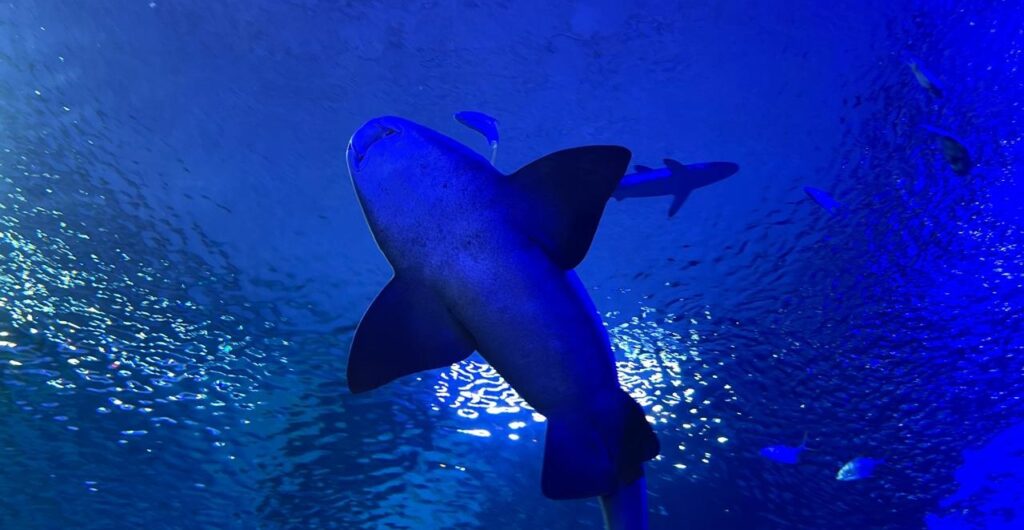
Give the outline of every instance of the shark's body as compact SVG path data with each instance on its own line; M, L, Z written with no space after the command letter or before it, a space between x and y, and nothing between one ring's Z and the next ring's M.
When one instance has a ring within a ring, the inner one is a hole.
M585 256L605 203L625 171L630 152L617 146L597 146L566 150L545 157L510 175L502 175L486 159L444 135L400 118L386 117L367 122L353 137L348 152L350 172L369 225L380 247L396 274L363 317L353 342L348 371L349 386L357 392L375 388L403 375L453 364L477 350L531 406L548 418L542 490L552 499L611 495L642 477L642 462L657 455L658 443L639 406L620 389L608 336L593 303L572 268Z
M709 162L684 165L676 160L664 159L665 168L652 168L644 166L635 166L636 173L624 176L617 189L613 192L612 197L621 200L627 198L652 197L670 195L674 197L668 213L670 218L676 214L692 191L725 179L739 171L739 166L731 162Z

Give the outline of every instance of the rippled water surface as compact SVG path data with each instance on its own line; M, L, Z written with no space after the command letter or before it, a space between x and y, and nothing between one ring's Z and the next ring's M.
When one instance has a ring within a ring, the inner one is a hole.
M545 422L481 358L404 379L367 395L351 396L343 379L347 348L362 311L391 274L365 226L345 170L343 152L349 136L365 119L385 113L408 116L484 151L484 141L450 118L455 110L486 110L502 122L498 167L507 172L550 151L587 142L630 146L635 162L733 160L742 170L728 180L694 192L678 215L667 219L668 198L611 202L589 256L579 270L609 328L623 386L641 403L662 440L662 454L648 466L652 527L668 529L1015 528L1024 507L1020 431L1024 416L1022 190L1020 181L1023 31L1017 2L718 2L708 6L672 6L659 2L466 2L7 2L0 6L0 514L2 528L599 528L597 503L546 501L539 488ZM957 175L945 160L937 128L959 139L975 163L969 175ZM837 482L839 466L857 456L885 459L873 478ZM806 433L809 450L792 467L759 456L764 445L797 445ZM941 85L941 99L924 89L905 62L912 55ZM804 194L805 185L827 191L841 206L830 212Z

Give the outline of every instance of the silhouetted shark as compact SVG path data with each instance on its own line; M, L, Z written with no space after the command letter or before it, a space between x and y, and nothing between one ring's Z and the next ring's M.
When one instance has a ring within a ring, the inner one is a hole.
M611 196L619 200L627 198L649 197L670 195L674 197L668 212L669 218L676 214L692 191L725 179L739 171L739 166L731 162L710 162L685 165L675 160L664 159L665 168L656 169L639 165L634 167L637 173L626 175Z
M473 150L440 133L399 117L380 117L365 124L352 136L347 153L350 174L371 231L394 270L394 276L368 309L355 332L348 365L348 384L353 392L368 391L404 375L454 364L477 350L527 402L548 419L541 490L553 499L601 496L608 523L613 528L643 528L647 523L642 463L658 455L659 443L640 406L621 389L607 332L588 294L573 269L586 255L606 203L625 172L631 152L619 146L587 146L556 152L533 162L510 175L504 175Z

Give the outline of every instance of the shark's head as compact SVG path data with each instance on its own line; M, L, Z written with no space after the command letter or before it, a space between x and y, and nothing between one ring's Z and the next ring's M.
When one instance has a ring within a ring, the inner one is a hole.
M374 232L408 230L411 224L423 223L423 219L436 217L436 208L440 202L449 203L471 197L466 189L487 186L490 181L499 181L500 174L488 161L471 149L444 135L407 119L391 116L382 116L368 121L353 134L347 149L347 164L355 191Z
M421 170L427 169L423 164L428 160L433 160L435 164L457 164L468 155L473 158L481 158L464 146L452 139L433 130L403 118L392 116L383 116L370 120L357 130L350 140L347 150L347 157L349 169L353 177L372 174L376 177L383 177L387 172L399 169L409 169L413 163Z

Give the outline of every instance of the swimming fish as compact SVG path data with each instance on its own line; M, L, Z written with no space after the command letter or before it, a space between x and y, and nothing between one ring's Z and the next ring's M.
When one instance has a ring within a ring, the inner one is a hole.
M836 479L840 481L848 481L864 479L872 476L876 467L885 463L883 459L878 459L866 457L857 457L843 465L837 473Z
M844 206L833 198L829 193L823 190L809 186L805 186L803 189L806 194L816 203L830 214L834 215L843 211Z
M670 195L674 196L668 212L669 217L675 216L691 192L698 188L723 180L736 173L740 169L737 164L730 162L710 162L685 165L675 160L664 159L665 167L656 169L640 165L634 166L636 173L625 175L612 196L618 200L628 198L661 196Z
M805 433L801 444L797 446L779 445L774 445L763 447L760 451L761 456L773 461L784 464L798 464L801 453L807 450L806 441L807 443L807 434Z
M911 70L919 85L926 90L929 94L937 99L943 98L944 91L942 89L935 76L925 69L920 60L909 54L904 54L903 61Z
M498 130L498 123L496 119L489 115L480 112L472 111L462 111L454 114L455 119L464 125L482 134L486 139L491 148L491 154L490 161L493 166L496 160L499 139Z
M352 341L347 370L348 387L356 393L372 390L402 376L457 363L476 351L547 421L541 488L548 498L565 499L600 496L609 522L625 520L642 528L646 520L643 463L659 454L659 442L640 405L621 389L608 334L591 298L574 270L586 255L608 199L625 172L631 155L627 148L608 145L578 147L551 153L506 176L470 148L433 130L402 118L389 116L372 119L354 133L347 150L348 169L369 228L395 274L362 317Z
M954 173L960 176L965 176L969 174L973 166L973 162L968 151L961 141L954 135L948 131L929 125L922 125L922 128L938 136L944 159L950 166Z

